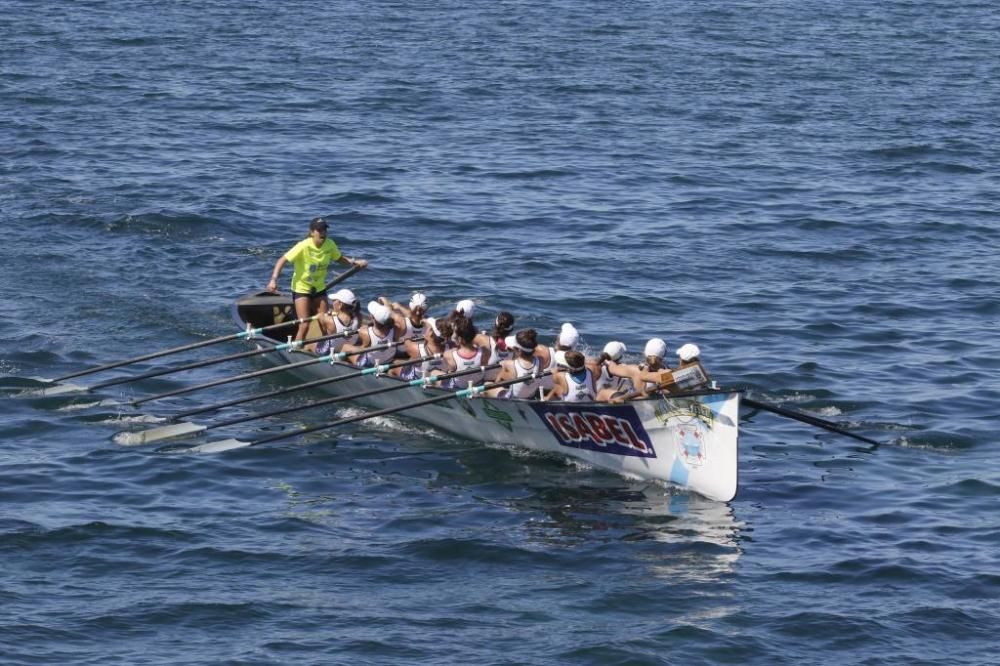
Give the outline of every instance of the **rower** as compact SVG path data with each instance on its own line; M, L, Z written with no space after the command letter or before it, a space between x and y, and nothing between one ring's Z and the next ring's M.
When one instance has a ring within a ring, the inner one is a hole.
M425 332L425 315L427 311L427 298L423 293L417 292L412 295L407 306L394 302L383 296L378 299L380 303L391 309L396 328L403 331L401 339L410 339L422 337Z
M456 320L463 318L472 320L475 310L475 303L470 299L463 299L458 302L452 312L447 315L448 320L454 325L456 325Z
M363 352L350 357L348 361L362 367L369 367L389 362L395 356L395 347L391 346L385 349L370 351L361 351L367 348L393 342L398 339L401 332L395 327L389 308L376 301L370 301L367 306L369 316L369 325L360 329L357 344L347 344L343 345L342 351L346 352Z
M595 399L596 392L593 374L586 364L586 359L582 353L573 349L564 353L563 361L559 363L559 369L553 376L553 387L543 399L570 402L589 402Z
M501 370L496 379L499 382L539 374L542 369L541 361L535 354L537 343L537 332L532 329L525 329L505 339L505 346L514 351L514 358L502 361ZM496 388L488 390L488 396L506 399L531 399L536 397L540 387L541 379L530 379L513 385L507 388Z
M324 335L340 334L347 330L358 330L360 326L360 321L358 317L358 305L356 295L349 289L343 288L328 296L330 306L326 314L320 317L318 321ZM342 337L322 341L314 345L314 351L321 355L333 352L339 352L345 344L358 341L356 333L348 338Z
M656 374L668 369L663 363L663 359L667 354L667 343L661 338L650 338L642 352L646 357L646 363L639 363L639 370L648 375L639 377L639 381L633 382L644 396L650 391L655 390L659 383Z
M627 350L625 344L619 341L610 341L605 346L600 357L591 364L591 369L595 374L595 383L596 397L597 401L609 401L613 398L626 395L634 391L631 378L635 373L629 371L623 360L624 355Z
M679 361L678 367L661 375L660 386L671 393L696 390L708 387L711 381L707 371L700 361L700 350L696 344L688 343L676 350Z
M539 358L545 370L555 371L563 356L566 352L574 350L579 340L579 333L573 324L567 322L562 324L560 332L557 336L553 347L539 346L536 350L536 354ZM542 388L546 391L551 390L553 386L553 375L549 375L542 379Z
M390 371L391 374L397 375L402 379L413 380L427 377L445 372L445 361L443 356L447 348L447 341L454 334L450 323L443 319L439 321L429 317L424 319L426 331L423 341L407 340L404 348L410 360L424 359L429 356L434 357L425 360L421 363L407 366Z
M476 332L471 319L462 317L457 319L454 328L454 336L458 342L457 348L447 350L444 354L444 359L448 373L452 373L482 367L490 353L488 348L475 345ZM478 383L482 380L482 373L472 373L448 380L445 388L464 388L468 385Z
M475 337L475 344L490 349L490 355L487 365L492 365L513 357L513 352L505 346L505 338L511 334L515 321L514 317L510 312L502 311L497 315L492 331L482 331ZM499 372L499 367L486 371L485 377L486 381L493 381Z
M621 402L626 396L641 397L646 397L650 391L656 390L660 384L661 374L666 368L663 364L663 357L666 352L666 342L659 338L651 338L644 347L645 362L638 365L609 360L605 363L609 373L613 376L627 379L633 388L632 392L619 390L602 392L600 399L615 403ZM634 395L637 390L639 395Z

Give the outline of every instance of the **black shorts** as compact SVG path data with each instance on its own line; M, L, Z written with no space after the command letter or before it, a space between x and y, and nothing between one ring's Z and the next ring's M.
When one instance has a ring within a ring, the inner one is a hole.
M325 298L327 294L327 290L320 291L322 292L308 293L297 292L293 291L292 294L293 302L301 298L316 298L323 297Z

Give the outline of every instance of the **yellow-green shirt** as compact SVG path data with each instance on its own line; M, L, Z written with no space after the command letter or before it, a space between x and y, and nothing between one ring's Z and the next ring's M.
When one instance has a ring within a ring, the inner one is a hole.
M317 248L311 238L307 238L297 244L284 255L286 260L293 263L294 269L291 288L293 292L302 293L311 293L320 291L326 284L327 269L330 262L338 260L342 255L335 242L327 238L321 246Z

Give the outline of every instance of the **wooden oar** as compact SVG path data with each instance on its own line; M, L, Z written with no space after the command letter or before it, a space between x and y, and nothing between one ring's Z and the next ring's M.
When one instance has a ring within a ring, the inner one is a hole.
M120 444L133 445L146 444L250 421L336 403L343 401L415 386L426 386L449 379L500 367L499 363L407 381L402 381L392 386L380 387L359 393L331 397L292 407L235 418L206 425L202 425L186 421L143 431L136 433L120 433L115 438ZM393 364L384 364L334 378L319 380L259 396L252 396L251 400L308 388L318 384L336 380L344 380L366 375L384 374L389 369L421 362L426 359L412 359ZM245 402L246 398L232 403Z
M246 330L235 334L231 334L180 346L87 369L52 379L42 378L32 378L38 381L50 383L62 382L66 380L165 356L192 350L228 341L247 339L251 339L266 332L286 327L296 326L302 323L316 319L319 315L315 315L310 317L292 320L258 328L252 328L248 325Z
M281 344L268 348L250 350L196 362L151 371L133 376L118 378L86 386L74 384L63 384L29 392L29 394L45 396L62 395L71 393L88 392L108 387L147 379L191 369L204 367L225 362L278 351L286 351L299 349L306 344L343 336L344 332Z
M343 360L352 355L386 349L404 344L405 339L373 346L350 352L333 352L298 362L227 377L206 383L174 390L131 401L131 406L138 406L145 403L189 393L247 379L255 378L282 371L325 362L332 363ZM187 413L174 415L174 419L189 415L212 410L212 408L203 408ZM346 330L335 335L343 338L356 332L356 330ZM422 340L422 338L413 338L413 340Z
M365 265L354 264L352 267L342 273L338 274L331 282L326 285L322 291L326 291L330 289L354 274L363 269Z
M322 378L284 388L188 410L172 415L174 420L208 412L215 411L236 405L261 399L274 397L319 386L351 379L363 376L384 374L393 369L400 368L431 360L434 356L430 355L415 359L408 359L388 364L384 364L337 376ZM377 346L371 349L376 350L390 345L389 344ZM350 352L345 355L353 355L358 352ZM282 366L286 369L294 366Z
M49 383L56 383L91 374L165 356L201 348L228 341L252 338L263 333L285 327L295 326L318 318L319 314L308 317L296 319L257 328L252 328L248 325L246 330L242 332L218 337L118 361L64 375L53 379L43 378L32 378L38 381ZM323 289L328 290L362 269L363 266L355 265L340 274Z
M489 389L508 386L550 375L552 371L548 370L543 372L503 381L490 383L440 395L400 406L387 408L340 419L332 422L302 428L250 441L244 441L236 439L218 440L186 449L187 452L214 453L273 442L372 418L399 412L452 399L473 397ZM410 385L418 386L426 380L414 380ZM469 371L479 371L478 367Z
M850 437L874 445L882 445L879 441L851 432L830 421L817 417L793 410L786 409L776 405L743 397L742 401L744 405L752 408L771 412L795 420Z

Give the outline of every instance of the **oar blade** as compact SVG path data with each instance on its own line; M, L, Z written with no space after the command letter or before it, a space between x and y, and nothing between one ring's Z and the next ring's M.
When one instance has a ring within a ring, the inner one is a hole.
M744 397L742 400L745 405L752 408L766 411L824 429L833 432L876 446L882 445L879 441L850 431L844 427L822 418L773 404Z
M218 440L195 446L185 449L185 453L219 453L252 446L253 442L244 441L232 438L234 439Z
M31 389L23 393L23 395L35 397L40 396L48 397L51 396L64 395L74 393L88 392L90 390L87 386L69 383L60 383L53 386L39 389Z
M137 432L120 432L114 436L114 442L124 446L137 446L179 437L201 432L207 429L207 426L188 422L181 422Z

